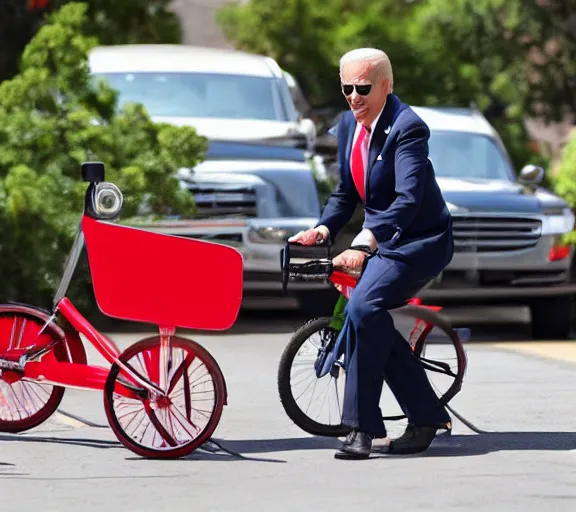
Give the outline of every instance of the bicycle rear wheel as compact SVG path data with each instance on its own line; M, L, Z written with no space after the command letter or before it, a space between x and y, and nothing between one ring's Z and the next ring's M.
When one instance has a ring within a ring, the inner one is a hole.
M281 357L278 370L278 389L280 400L287 415L301 429L313 435L332 437L342 437L351 432L349 428L341 424L341 416L346 374L339 360L328 374L318 380L314 367L314 363L321 349L336 339L338 331L331 326L334 318L322 317L311 320L300 327L292 336ZM391 312L397 329L412 346L415 355L423 365L436 394L445 406L460 390L466 369L466 355L458 334L437 315L420 306L406 306ZM401 411L385 383L382 395L381 405L384 421L401 420L406 418L405 414Z
M17 433L32 429L42 424L52 416L59 406L65 393L65 388L48 383L29 379L20 378L8 371L0 372L0 432ZM15 353L19 354L26 349L32 350L55 342L54 350L43 356L43 360L56 360L60 362L71 362L65 343L66 333L53 323L44 328L44 322L37 317L25 311L20 306L3 305L3 309L0 313L0 357L6 357Z

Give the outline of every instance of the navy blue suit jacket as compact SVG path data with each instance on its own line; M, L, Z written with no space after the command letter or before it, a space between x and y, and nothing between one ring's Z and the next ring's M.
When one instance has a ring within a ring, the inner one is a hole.
M375 127L370 146L365 184L364 227L372 231L378 243L379 253L417 265L424 274L437 275L449 263L453 255L452 223L451 217L436 181L433 166L428 157L429 128L408 105L401 102L397 96L389 94L385 107ZM342 116L337 128L340 181L336 190L329 199L317 225L327 225L333 240L350 219L361 199L351 176L350 159L356 122L351 111L347 111Z

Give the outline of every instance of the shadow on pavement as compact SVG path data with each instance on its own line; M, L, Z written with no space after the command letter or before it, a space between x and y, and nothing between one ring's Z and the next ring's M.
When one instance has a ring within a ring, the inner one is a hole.
M419 454L410 455L374 454L371 458L457 457L485 455L492 452L509 451L570 451L576 449L576 432L494 432L470 435L454 435L438 437L427 451ZM335 450L340 444L339 439L318 437L232 440L215 440L221 448L217 451L200 448L187 457L177 459L173 461L243 461L287 463L283 460L248 456L252 454L260 454L309 450ZM64 438L41 436L0 435L0 441L11 442L56 443L102 449L119 448L131 453L118 442L83 438ZM144 457L130 456L125 460L149 460ZM5 462L0 465L11 465Z
M120 448L124 447L117 441L111 441L94 439L80 438L71 438L47 436L10 435L0 435L0 442L12 442L35 443L46 443L59 444L74 445L101 449Z
M495 432L483 434L442 436L436 439L426 452L407 457L456 457L481 455L501 451L568 451L576 449L576 432ZM329 450L336 449L340 444L340 440L331 438L310 437L308 438L288 438L268 440L221 440L224 446L240 453L266 453L305 450ZM398 456L385 454L378 457L393 458L406 458L406 455Z
M0 442L14 442L69 445L101 449L119 448L124 450L128 453L132 453L119 442L105 440L85 438L71 438L48 436L6 435L0 435ZM242 460L262 462L285 463L283 460L266 458L246 457L241 454L230 451L226 451L227 446L223 446L223 450L208 449L201 447L188 456L172 460L177 461L198 461L202 460L209 461L238 461ZM126 457L126 460L134 461L143 460L149 460L149 458L134 455L130 457ZM7 463L0 463L0 465L12 465Z
M433 444L428 451L420 455L429 457L460 456L471 456L503 451L570 451L576 449L576 432L494 432L472 435L454 435L435 440Z
M312 450L335 449L342 443L337 439L333 438L315 437L305 437L303 438L286 438L259 440L234 440L226 439L218 440L225 448L233 450L242 454L249 453L262 453L303 450Z

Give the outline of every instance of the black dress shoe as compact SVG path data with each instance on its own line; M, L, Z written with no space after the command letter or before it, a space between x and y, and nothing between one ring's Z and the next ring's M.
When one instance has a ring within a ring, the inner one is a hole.
M443 427L435 425L431 426L422 426L418 427L409 423L403 435L396 439L391 441L388 450L388 454L411 454L423 452L428 448L434 439L437 431L443 428Z
M353 430L347 437L340 448L335 452L335 458L340 459L352 459L356 460L361 459L365 459L370 456L372 440L370 435L366 433Z

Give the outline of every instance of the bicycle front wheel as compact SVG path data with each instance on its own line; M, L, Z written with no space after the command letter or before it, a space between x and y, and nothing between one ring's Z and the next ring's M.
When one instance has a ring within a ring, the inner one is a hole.
M346 436L351 429L341 424L342 404L345 379L344 369L337 367L318 380L313 366L320 350L336 340L338 331L330 326L332 317L320 317L309 321L303 325L293 334L280 359L277 381L280 400L287 415L301 429L313 435L332 437Z
M112 365L105 387L104 401L106 414L112 429L121 443L136 454L152 458L178 458L188 455L210 439L219 422L226 399L226 389L223 375L217 363L207 350L197 343L188 339L172 336L166 351L161 347L160 336L143 339L130 347L118 358L140 377L160 387L168 395L156 399L145 396L138 398L126 397L115 391L117 384L124 380L124 375L117 364Z

